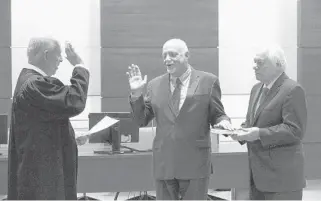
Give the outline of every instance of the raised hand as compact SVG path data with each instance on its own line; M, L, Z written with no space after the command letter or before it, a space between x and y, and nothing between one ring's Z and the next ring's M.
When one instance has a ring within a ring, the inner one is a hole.
M83 64L83 62L79 55L76 53L72 45L70 44L72 43L66 42L65 44L65 48L66 58L70 63L70 64L74 66L78 64Z
M147 82L147 75L144 76L144 79L142 79L142 76L139 67L136 65L133 64L127 68L130 70L126 73L128 76L131 93L136 96L138 96L142 94L143 89Z

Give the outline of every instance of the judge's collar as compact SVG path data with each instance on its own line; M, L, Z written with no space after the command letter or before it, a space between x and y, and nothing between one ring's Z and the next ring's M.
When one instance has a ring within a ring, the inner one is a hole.
M39 73L44 76L48 76L43 70L33 65L29 64L28 65L26 68L29 69L31 69Z

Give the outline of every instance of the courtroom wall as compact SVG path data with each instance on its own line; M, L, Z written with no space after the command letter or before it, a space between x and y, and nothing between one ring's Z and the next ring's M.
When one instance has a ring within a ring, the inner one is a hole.
M253 68L254 64L253 59L257 50L265 44L276 43L280 44L284 50L287 58L288 65L286 72L292 79L297 80L297 0L241 0L220 0L219 5L219 76L221 84L223 96L222 100L227 113L232 119L233 125L239 126L244 120L246 114L250 92L253 85L257 82L255 78ZM230 138L221 138L221 141L230 141Z
M48 35L58 38L62 43L66 40L70 40L76 47L91 71L91 80L87 107L81 115L73 118L73 125L77 128L85 130L88 126L87 119L88 112L113 111L129 111L127 96L129 91L126 73L128 65L134 63L140 66L143 74L147 74L149 80L165 72L162 62L161 53L161 47L166 40L173 37L178 37L184 39L190 47L192 64L195 68L211 72L219 76L223 95L222 100L228 115L232 117L233 124L239 125L244 119L247 107L250 89L256 81L252 70L254 53L257 46L263 43L278 42L285 50L288 61L287 73L295 80L302 75L297 75L297 0L266 0L262 1L252 0L206 0L202 1L182 0L169 1L127 0L123 1L113 0L27 0L12 0L12 37L11 41L12 45L12 76L10 92L15 87L17 76L26 63L26 47L31 36ZM61 65L56 76L60 78L64 83L68 84L72 69L65 60ZM70 14L76 9L81 15ZM0 107L7 108L5 104L0 103ZM9 95L0 101L8 100ZM2 41L9 41L1 36ZM184 9L176 9L183 5ZM311 76L317 76L310 71ZM11 76L5 76L8 80ZM311 104L317 100L313 99Z
M102 99L102 111L108 112L129 111L128 97L129 93L128 79L126 73L129 65L136 64L140 67L143 75L148 74L148 81L166 72L161 55L162 51L162 46L169 38L180 38L187 42L191 54L190 61L191 65L200 70L207 71L218 75L218 0L204 0L200 1L188 0L167 0L157 1L143 0L125 1L109 0L107 1L101 1L101 67L102 77L101 81Z
M308 107L308 123L307 134L305 138L305 142L321 143L321 134L320 136L321 126L320 122L321 114L321 81L320 77L321 73L321 66L320 68L321 60L321 1L317 0L302 0L298 2L298 49L298 81L302 84L306 91Z
M90 77L89 94L85 111L77 117L72 118L72 125L79 131L88 129L88 112L98 112L101 110L100 105L100 98L101 94L100 85L101 80L100 63L100 0L11 0L12 7L11 11L12 21L12 86L15 87L17 78L22 68L26 66L27 62L26 49L30 38L36 36L51 36L56 38L60 41L62 46L64 46L64 41L69 40L75 47L76 51L80 54L84 61L85 65L89 67L90 71ZM66 84L70 84L69 80L73 69L65 58L55 76L59 78ZM0 0L0 5L2 4L3 0ZM11 40L6 40L9 44Z
M1 29L0 34L0 114L8 114L11 106L11 93L12 89L11 82L11 48L10 50L11 44L11 5L10 0L0 0L0 25ZM6 133L0 133L0 144L5 144L7 140L7 136ZM2 121L0 123L1 127L4 126ZM1 132L4 129L0 128Z

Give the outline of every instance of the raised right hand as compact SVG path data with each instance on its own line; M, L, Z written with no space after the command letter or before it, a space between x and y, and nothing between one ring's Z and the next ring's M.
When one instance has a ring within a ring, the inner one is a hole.
M65 48L66 58L70 63L70 64L74 66L78 64L84 65L83 64L83 62L79 55L78 55L71 44L72 43L66 42L65 44Z
M130 70L126 73L128 76L130 88L132 94L138 96L142 94L143 89L147 82L147 75L144 76L144 79L142 79L142 76L139 67L136 65L133 64L127 68Z

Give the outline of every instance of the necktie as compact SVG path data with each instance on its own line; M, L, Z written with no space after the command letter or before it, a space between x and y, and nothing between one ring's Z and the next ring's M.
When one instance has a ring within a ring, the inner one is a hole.
M176 85L172 95L172 98L171 99L173 108L176 115L179 113L180 95L181 97L181 86L182 84L179 78L177 78L176 81Z
M263 87L261 93L259 100L257 103L256 111L256 113L258 109L265 99L268 93L269 89L267 87Z

